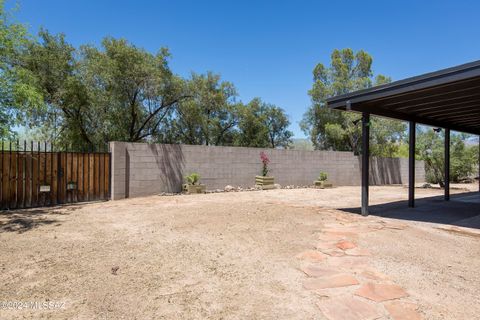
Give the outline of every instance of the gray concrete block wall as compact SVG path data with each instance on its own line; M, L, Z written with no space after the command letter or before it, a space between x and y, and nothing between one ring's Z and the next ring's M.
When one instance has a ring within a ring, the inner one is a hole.
M112 199L116 199L157 194L163 192L179 192L186 175L193 172L198 172L201 176L202 183L206 184L208 189L222 189L227 185L246 187L253 187L255 175L260 175L262 167L259 155L261 151L265 152L270 160L270 175L274 176L276 183L283 185L311 185L321 171L327 172L330 180L337 185L360 185L360 159L351 152L293 150L187 145L175 145L111 142L110 146L112 154ZM370 179L372 184L397 184L408 183L408 159L394 159L372 158ZM424 181L425 174L422 162L418 162L416 167L417 181Z

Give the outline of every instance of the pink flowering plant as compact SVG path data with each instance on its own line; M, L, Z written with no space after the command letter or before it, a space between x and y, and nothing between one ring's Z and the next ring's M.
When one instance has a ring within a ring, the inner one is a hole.
M261 153L260 151L260 158L262 162L263 166L262 170L262 174L264 177L267 176L268 172L269 172L268 165L270 162L270 161L267 155L262 151Z

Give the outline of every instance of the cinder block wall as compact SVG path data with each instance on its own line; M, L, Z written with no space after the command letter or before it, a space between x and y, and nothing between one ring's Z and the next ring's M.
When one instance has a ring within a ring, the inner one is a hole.
M270 175L275 176L275 182L283 185L311 185L318 176L320 171L327 172L330 181L337 185L360 185L360 171L361 165L359 157L350 152L314 151L229 147L186 145L173 145L115 142L111 142L110 147L112 154L112 199L116 199L157 194L163 192L179 192L186 175L193 172L198 172L201 176L201 180L210 190L222 189L227 185L246 187L254 186L254 176L260 174L262 167L259 155L262 150L270 157ZM372 158L371 162L370 179L372 184L402 184L408 182L408 159L398 159ZM425 178L424 165L420 160L416 165L416 182L423 182Z

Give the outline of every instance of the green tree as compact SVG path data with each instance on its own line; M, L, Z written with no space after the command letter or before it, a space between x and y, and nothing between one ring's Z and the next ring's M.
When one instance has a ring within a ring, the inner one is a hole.
M265 103L259 98L254 98L251 102L241 108L239 115L238 132L235 145L253 147L268 147L275 148L279 147L288 148L292 143L292 139L293 133L287 129L290 123L283 109L271 104Z
M54 35L42 30L39 35L41 41L31 44L23 58L24 64L34 79L33 83L41 94L47 109L33 120L41 121L52 141L71 144L75 146L95 146L112 140L129 141L144 141L150 139L158 133L160 124L169 111L187 96L184 81L171 72L168 65L169 51L163 48L155 56L121 39L105 38L100 49L92 46L83 46L79 51L66 42L64 35Z
M444 159L444 144L445 134L443 129L438 133L430 128L419 128L416 151L417 157L425 162L426 174L427 181L431 183L438 183L443 188L445 180L444 169L445 162ZM450 158L450 180L453 182L459 182L470 177L475 173L478 166L478 146L466 146L465 141L468 135L456 133L451 133Z
M373 77L372 66L372 56L361 50L355 53L350 49L334 50L331 56L331 65L327 67L319 62L313 71L313 85L309 93L313 105L305 113L300 125L305 134L309 135L316 149L361 152L361 128L360 115L332 110L325 105L327 98L357 90L368 88L374 85L379 85L390 82L390 78L380 75ZM371 150L373 155L392 157L397 150L399 142L403 137L406 127L403 122L376 117L371 117Z
M236 90L233 84L229 82L220 80L220 75L209 72L205 75L193 73L191 77L187 82L187 85L190 98L181 101L171 115L166 119L164 129L159 135L157 140L161 142L194 144L201 145L232 145L236 127L238 120L238 110L239 104L236 100L237 96Z
M4 1L0 0L0 138L5 139L12 138L14 134L12 127L19 124L23 124L26 114L34 111L42 106L41 100L41 96L30 83L29 75L23 67L19 59L26 50L28 45L32 40L28 34L25 26L15 22L11 12L6 11Z
M89 46L82 47L81 75L89 92L95 114L99 113L103 115L93 126L96 132L104 127L103 135L105 140L142 141L154 139L160 130L163 119L182 101L189 98L184 80L173 74L169 67L168 62L170 55L166 48L161 48L157 54L152 54L134 45L123 39L105 38L102 42L102 50Z
M268 147L268 131L263 119L262 101L258 98L255 98L247 104L242 106L240 109L238 127L239 131L236 137L235 145L246 147Z
M263 109L263 113L265 118L264 121L267 130L269 145L269 147L274 148L280 147L284 148L288 148L293 144L292 139L293 133L288 129L290 122L283 109L276 106L272 104L266 104Z

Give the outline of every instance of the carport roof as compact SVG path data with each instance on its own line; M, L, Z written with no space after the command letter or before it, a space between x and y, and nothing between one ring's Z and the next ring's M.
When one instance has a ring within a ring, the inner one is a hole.
M398 81L387 84L334 97L327 100L327 105L335 109L365 112L375 115L424 124L474 134L480 134L480 60L477 61Z

